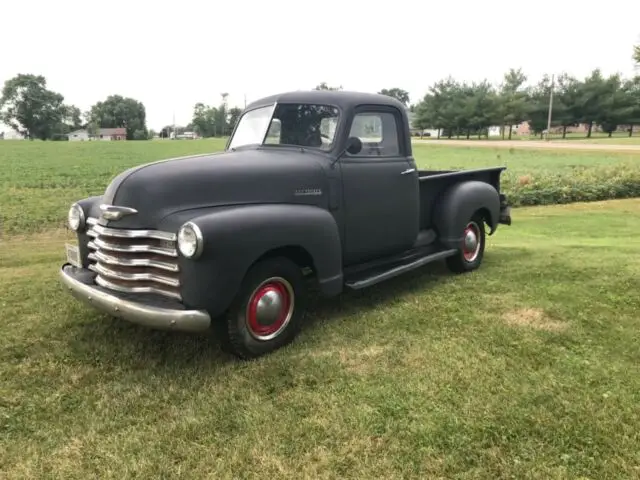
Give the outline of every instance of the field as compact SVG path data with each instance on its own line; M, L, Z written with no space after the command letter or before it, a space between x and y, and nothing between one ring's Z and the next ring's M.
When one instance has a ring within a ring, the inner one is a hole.
M163 141L108 143L80 142L55 142L49 143L12 141L0 143L0 213L5 234L28 233L63 225L70 202L79 198L102 193L110 180L123 169L158 159L219 150L225 146L222 139L191 141ZM640 196L640 152L547 150L543 151L523 148L474 148L462 145L453 146L418 143L414 147L414 155L421 168L472 168L499 165L506 165L509 169L504 173L502 189L509 195L511 203L516 206L599 200Z
M220 141L162 142L91 144L0 142L0 199L5 228L0 254L0 478L130 478L134 477L237 478L635 478L640 477L640 352L637 347L640 336L640 198L516 208L512 227L503 226L489 239L483 267L472 274L454 277L437 264L364 291L325 301L314 300L302 336L288 348L254 362L240 362L221 354L214 340L207 337L150 331L96 313L72 300L56 281L66 235L61 226L71 200L102 191L111 177L124 168L155 159L214 150L221 147ZM640 153L544 151L417 145L415 155L422 167L448 168L508 165L505 185L515 199L555 199L558 189L583 181L597 186L621 181L618 171L636 177ZM527 197L531 185L540 187Z

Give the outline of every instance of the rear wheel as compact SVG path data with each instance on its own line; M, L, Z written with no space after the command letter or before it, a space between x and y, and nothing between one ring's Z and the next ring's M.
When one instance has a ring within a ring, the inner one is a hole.
M222 329L223 347L226 351L241 358L255 358L271 352L291 342L299 331L303 312L304 280L300 268L287 258L280 257L261 261L253 266L246 275L236 298L223 320L224 324Z
M446 261L448 268L455 273L463 273L477 269L480 265L483 258L485 246L485 225L483 217L477 212L467 223L464 227L462 245L456 254L447 258Z

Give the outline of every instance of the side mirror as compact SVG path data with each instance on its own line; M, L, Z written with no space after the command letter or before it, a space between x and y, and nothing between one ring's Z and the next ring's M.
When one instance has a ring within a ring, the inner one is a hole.
M353 155L357 155L362 149L363 145L361 140L357 137L349 137L347 141L346 150L349 154Z

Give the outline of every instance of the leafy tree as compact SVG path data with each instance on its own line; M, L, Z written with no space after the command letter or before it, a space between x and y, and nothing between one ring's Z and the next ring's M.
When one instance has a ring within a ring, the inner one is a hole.
M580 85L576 101L576 108L577 118L579 122L588 124L587 138L591 137L593 125L601 114L601 107L602 97L606 94L610 87L608 86L599 69L595 69Z
M146 111L144 105L140 102L132 98L125 97L118 95L111 95L104 101L99 102L92 106L89 113L89 117L102 128L117 128L122 127L126 128L127 139L130 140L136 139L136 131L143 131L146 139L147 134L146 121Z
M551 80L548 75L544 75L542 79L530 90L528 98L529 106L528 115L527 115L531 129L536 134L542 135L543 131L547 128L548 115L549 111L549 99L551 92Z
M395 98L406 106L408 106L410 101L409 94L407 91L399 88L393 88L389 89L383 89L377 93Z
M136 140L147 140L149 137L149 132L145 130L139 129L134 132L133 139Z
M575 78L563 73L558 78L557 89L554 89L554 100L552 113L554 124L562 126L563 131L562 138L566 138L566 131L569 126L574 126L578 124L579 120L578 102L581 94L581 83Z
M215 131L215 127L216 109L199 102L194 107L192 122L195 131L202 137L210 137L214 135Z
M222 136L229 135L235 126L242 112L240 108L236 107L228 108L226 100L227 94L222 94L222 103L217 107L211 107L200 102L195 105L192 121L193 128L201 137L208 137L222 135Z
M214 137L219 135L224 136L228 134L228 109L226 101L226 95L222 93L222 101L218 108L214 110Z
M637 45L633 47L633 60L638 64L640 64L640 45Z
M77 107L73 105L69 105L64 107L63 113L63 117L62 122L71 130L76 130L82 128L83 124L81 110Z
M629 128L628 132L630 137L632 137L634 126L640 125L640 76L637 76L625 82L624 89L629 107L628 117L627 121L629 124Z
M63 95L46 88L46 80L44 76L29 74L19 74L5 82L0 99L0 120L19 133L31 139L37 138L44 140L51 138L61 123L66 112L66 108L63 103L64 99Z
M451 76L437 82L432 85L422 100L416 107L416 123L424 128L432 127L441 130L450 138L455 130L459 128L461 87Z
M435 98L433 94L426 94L424 98L420 102L415 105L413 113L415 113L415 117L413 123L415 127L421 130L428 128L440 128L436 126L434 103ZM438 137L441 131L438 129Z
M613 132L617 129L618 125L625 123L633 118L633 107L628 100L630 100L625 89L625 85L619 74L615 74L606 79L601 96L598 103L598 112L595 117L595 121L600 125L603 131L607 133L610 138Z
M472 130L480 137L483 133L488 136L488 127L499 122L499 115L498 110L499 102L499 98L498 94L494 88L487 80L479 83L473 83L468 89L469 94L468 99L469 106L466 110L469 112L467 138Z
M314 89L317 90L328 90L333 91L342 90L343 88L342 86L334 87L328 86L326 82L321 82L321 83L317 85Z
M495 105L497 116L501 117L501 125L510 127L508 137L510 141L512 134L513 126L521 123L526 119L529 107L526 89L523 86L527 79L526 75L519 68L518 70L510 69L504 76L504 82L501 88L500 95L500 103ZM503 130L503 139L504 137L504 128Z
M229 133L231 133L235 127L242 113L242 109L241 109L237 107L231 107L233 108L229 109L228 115L229 119L228 121L229 129Z

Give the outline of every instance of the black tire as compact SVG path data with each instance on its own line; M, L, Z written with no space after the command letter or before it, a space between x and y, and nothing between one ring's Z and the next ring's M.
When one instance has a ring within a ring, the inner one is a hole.
M447 266L453 273L465 273L477 269L482 262L485 248L486 239L484 218L477 212L466 224L463 231L463 244L456 254L447 258L446 261ZM467 243L467 231L477 238L477 242L474 247L471 242Z
M257 263L248 271L232 304L221 321L222 348L227 352L243 359L255 358L272 352L292 342L300 330L304 309L305 287L304 278L300 267L287 258L279 257L266 259ZM264 299L261 323L259 313L261 299ZM281 310L273 306L283 302ZM269 324L265 323L266 319L274 321Z

